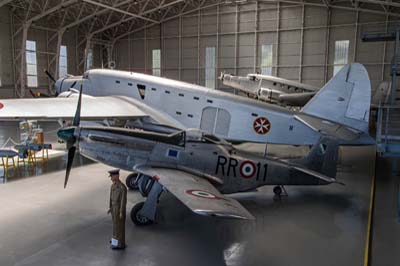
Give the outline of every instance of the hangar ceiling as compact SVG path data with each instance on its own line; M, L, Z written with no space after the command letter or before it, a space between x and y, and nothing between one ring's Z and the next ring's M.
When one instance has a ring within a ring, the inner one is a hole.
M59 31L63 31L77 26L81 32L109 41L127 32L132 30L157 24L182 14L187 13L219 4L243 4L256 1L239 0L241 1L229 0L192 0L188 1L178 0L66 0L60 1L38 0L1 0L0 7L7 4L11 6L14 17L14 22L22 31L23 25L32 25L37 27ZM325 6L329 8L360 11L368 12L378 14L386 14L392 16L400 17L400 3L393 0L261 0L257 2L279 2L287 4L296 4L316 6Z
M47 67L54 75L58 77L58 60L63 37L67 32L72 30L77 33L77 42L76 46L77 56L76 68L81 74L85 64L86 52L93 43L102 45L107 58L115 41L128 34L194 12L222 5L243 5L256 2L263 3L278 3L282 6L300 6L305 5L309 6L324 7L331 9L359 11L395 17L400 17L400 2L393 0L262 0L258 1L242 0L191 0L187 1L181 0L64 0L60 1L42 0L0 0L0 7L7 5L11 11L11 25L13 33L12 37L15 93L24 98L26 85L25 46L29 33L34 30L44 30L46 34L46 49L49 53L50 58L47 63Z

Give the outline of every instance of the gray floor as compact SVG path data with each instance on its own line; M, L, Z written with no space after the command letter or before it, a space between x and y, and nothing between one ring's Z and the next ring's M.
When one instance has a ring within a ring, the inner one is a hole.
M374 147L348 147L341 150L341 163L339 167L338 179L345 182L346 186L334 185L319 187L288 187L289 197L281 201L274 201L271 187L262 188L257 192L234 195L256 218L254 222L202 217L191 213L177 200L169 194L163 194L159 206L158 223L150 227L136 227L127 219L127 247L126 251L111 251L108 246L111 230L110 217L106 215L110 182L106 175L107 166L82 161L72 170L68 189L63 189L64 168L65 163L62 158L52 160L49 164L58 166L40 176L10 179L8 183L0 185L0 265L59 265L247 265L363 265L371 178L374 173ZM128 207L142 200L138 192L128 192ZM292 148L271 148L272 153L286 155L294 154ZM295 153L301 153L305 148L296 148ZM260 150L264 148L252 146L248 148Z

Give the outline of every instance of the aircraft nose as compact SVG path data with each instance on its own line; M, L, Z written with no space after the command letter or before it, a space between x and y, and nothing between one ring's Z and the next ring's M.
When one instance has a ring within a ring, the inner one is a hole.
M75 136L74 135L75 131L75 127L69 127L67 128L62 128L57 131L57 135L58 137L66 142L68 142L72 140L74 140Z

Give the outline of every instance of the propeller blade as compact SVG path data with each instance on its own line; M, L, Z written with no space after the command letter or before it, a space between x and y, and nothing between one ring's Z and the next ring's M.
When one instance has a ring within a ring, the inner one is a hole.
M81 82L79 95L78 102L76 111L73 121L73 126L79 126L80 122L81 110L81 105L82 95L83 85Z
M44 71L45 73L48 77L50 79L55 83L57 81L55 79L46 68Z
M66 187L68 182L69 176L71 170L74 157L76 149L75 145L68 149L68 158L66 172L64 186L65 189Z

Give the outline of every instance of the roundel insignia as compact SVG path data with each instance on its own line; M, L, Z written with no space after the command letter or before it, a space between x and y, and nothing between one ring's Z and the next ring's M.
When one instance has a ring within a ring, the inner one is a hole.
M271 127L270 121L267 118L263 117L259 117L255 119L253 123L253 128L257 134L263 135L269 132L269 131Z
M0 108L1 110L4 106L1 102L0 104Z
M249 160L242 162L242 164L240 166L240 171L241 175L245 178L249 178L253 177L256 172L256 165L251 161L247 161Z
M219 198L215 195L209 192L201 190L191 189L190 190L186 190L186 193L196 197L211 199L217 199Z

